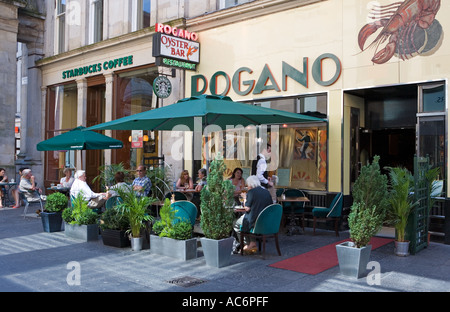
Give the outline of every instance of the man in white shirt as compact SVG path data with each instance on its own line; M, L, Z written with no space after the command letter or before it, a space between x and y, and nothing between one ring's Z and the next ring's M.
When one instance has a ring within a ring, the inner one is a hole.
M105 193L97 193L93 192L89 186L86 181L86 175L84 170L78 170L75 175L75 180L72 185L70 192L71 197L76 198L81 191L85 200L89 201L89 205L92 206L91 200L97 202L96 206L91 208L98 208L103 205L105 201L109 196Z
M273 187L273 183L268 176L267 167L267 163L266 158L267 160L270 156L271 150L271 145L267 143L267 147L263 148L259 155L258 153L257 159L253 161L252 166L252 175L256 175L258 178L262 186L266 188Z

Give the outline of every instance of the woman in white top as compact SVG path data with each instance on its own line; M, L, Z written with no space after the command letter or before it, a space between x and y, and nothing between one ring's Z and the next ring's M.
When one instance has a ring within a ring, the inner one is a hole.
M65 188L69 188L70 189L74 181L74 179L72 176L72 172L70 168L65 168L63 172L65 176L66 177L61 178L60 182L61 186Z

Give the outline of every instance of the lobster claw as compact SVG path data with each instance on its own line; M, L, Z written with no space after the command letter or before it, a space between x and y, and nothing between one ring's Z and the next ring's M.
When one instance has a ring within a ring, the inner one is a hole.
M373 23L366 24L360 31L358 35L358 43L361 50L364 50L364 46L367 39L380 28L385 26L388 22L390 20L386 19L382 19Z
M396 43L394 42L389 42L384 49L383 49L376 53L372 59L372 63L373 62L377 64L382 64L390 60L394 54L395 52L396 47Z

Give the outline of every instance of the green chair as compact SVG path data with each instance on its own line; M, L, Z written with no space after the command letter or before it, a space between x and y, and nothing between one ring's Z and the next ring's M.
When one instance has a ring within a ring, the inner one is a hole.
M285 221L286 215L290 215L292 219L296 217L294 216L300 216L301 218L303 232L304 230L304 222L305 202L283 202L283 212L284 216L283 220L284 220L283 224L287 223ZM285 189L284 192L285 197L289 198L290 197L306 197L305 193L303 191L296 189ZM294 225L296 221L292 220L291 220Z
M182 221L186 221L190 222L193 227L195 224L196 219L197 215L197 208L192 202L184 200L180 200L175 202L171 204L172 209L177 211L175 213L176 222Z
M176 201L186 201L187 199L186 195L184 193L176 191L172 192L168 192L165 196L165 198L171 199L172 198L172 194L174 195Z
M106 210L114 207L123 202L121 198L118 196L114 196L107 199L107 201L105 203L105 208Z
M254 227L248 232L240 232L240 242L244 242L244 237L253 237L259 239L259 249L261 252L261 243L260 239L262 239L263 245L263 258L265 258L265 254L266 238L274 237L277 251L279 256L281 256L281 252L279 247L278 236L283 210L282 206L279 204L272 204L263 209L257 218ZM243 248L241 248L241 255L243 255Z
M312 209L313 219L313 234L315 234L316 221L317 219L334 220L335 222L335 228L336 236L339 236L338 225L340 218L342 214L343 200L343 193L337 193L333 200L328 208L316 207Z
M283 194L285 190L284 188L277 188L276 191L276 195L277 199L279 196L280 198L282 194Z

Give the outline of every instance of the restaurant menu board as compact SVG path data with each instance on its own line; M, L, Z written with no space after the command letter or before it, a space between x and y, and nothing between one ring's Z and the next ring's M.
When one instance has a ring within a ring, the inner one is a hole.
M287 168L278 168L277 171L278 182L277 185L280 186L289 186L290 184L290 177L291 169Z

